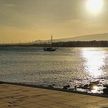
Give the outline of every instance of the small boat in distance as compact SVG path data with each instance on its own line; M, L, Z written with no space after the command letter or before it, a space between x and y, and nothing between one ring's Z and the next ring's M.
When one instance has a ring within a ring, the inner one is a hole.
M51 40L50 47L46 47L45 46L44 51L56 51L56 49L57 48L53 47L53 37L51 35Z

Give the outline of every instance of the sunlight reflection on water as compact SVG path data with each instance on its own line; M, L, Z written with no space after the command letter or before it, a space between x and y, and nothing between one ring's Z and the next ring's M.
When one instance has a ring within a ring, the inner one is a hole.
M90 48L92 49L88 48L82 48L81 54L82 52L82 56L85 60L85 64L84 62L85 71L92 77L95 78L102 77L100 76L104 75L103 68L105 65L105 60L106 56L105 52L106 54L105 50L103 50L96 48ZM96 51L99 50L101 51Z
M24 83L36 85L41 85L46 86L55 84L55 86L53 87L59 88L63 88L64 85L69 85L67 84L73 85L70 87L74 87L74 85L84 85L94 81L101 80L102 84L107 84L108 82L107 80L108 76L108 64L107 66L108 60L108 48L60 48L56 50L58 51L52 52L45 52L44 53L43 48L33 48L35 47L26 48L18 47L20 48L16 48L10 49L12 48L5 48L7 49L2 48L0 51L0 80L2 81L11 82Z

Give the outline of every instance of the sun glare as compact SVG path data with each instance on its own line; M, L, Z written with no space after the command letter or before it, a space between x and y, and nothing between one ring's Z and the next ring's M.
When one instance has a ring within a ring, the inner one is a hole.
M100 51L102 50L98 51L98 49L94 48L89 49L91 48L87 49L89 48L82 48L82 55L83 57L86 61L84 65L85 67L86 72L90 74L89 75L95 78L97 78L103 75L104 75L104 73L102 67L106 66L105 65L105 61L104 61L106 57L105 52L106 51Z
M93 14L97 14L101 12L103 7L103 3L104 5L103 0L86 0L86 4L87 12L89 12Z

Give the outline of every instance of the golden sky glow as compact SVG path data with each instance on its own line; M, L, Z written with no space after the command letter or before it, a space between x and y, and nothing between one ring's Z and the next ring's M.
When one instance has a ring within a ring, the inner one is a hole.
M81 35L104 33L108 32L108 11L107 13L108 7L108 0L0 0L0 42L27 42L35 40L48 39L50 38L50 35L54 35L54 38L68 38Z

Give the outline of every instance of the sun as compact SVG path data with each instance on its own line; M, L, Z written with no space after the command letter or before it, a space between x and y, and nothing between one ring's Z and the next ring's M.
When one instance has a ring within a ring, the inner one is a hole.
M87 12L88 12L92 14L97 14L101 12L103 7L103 3L104 5L103 0L86 0L86 6Z

